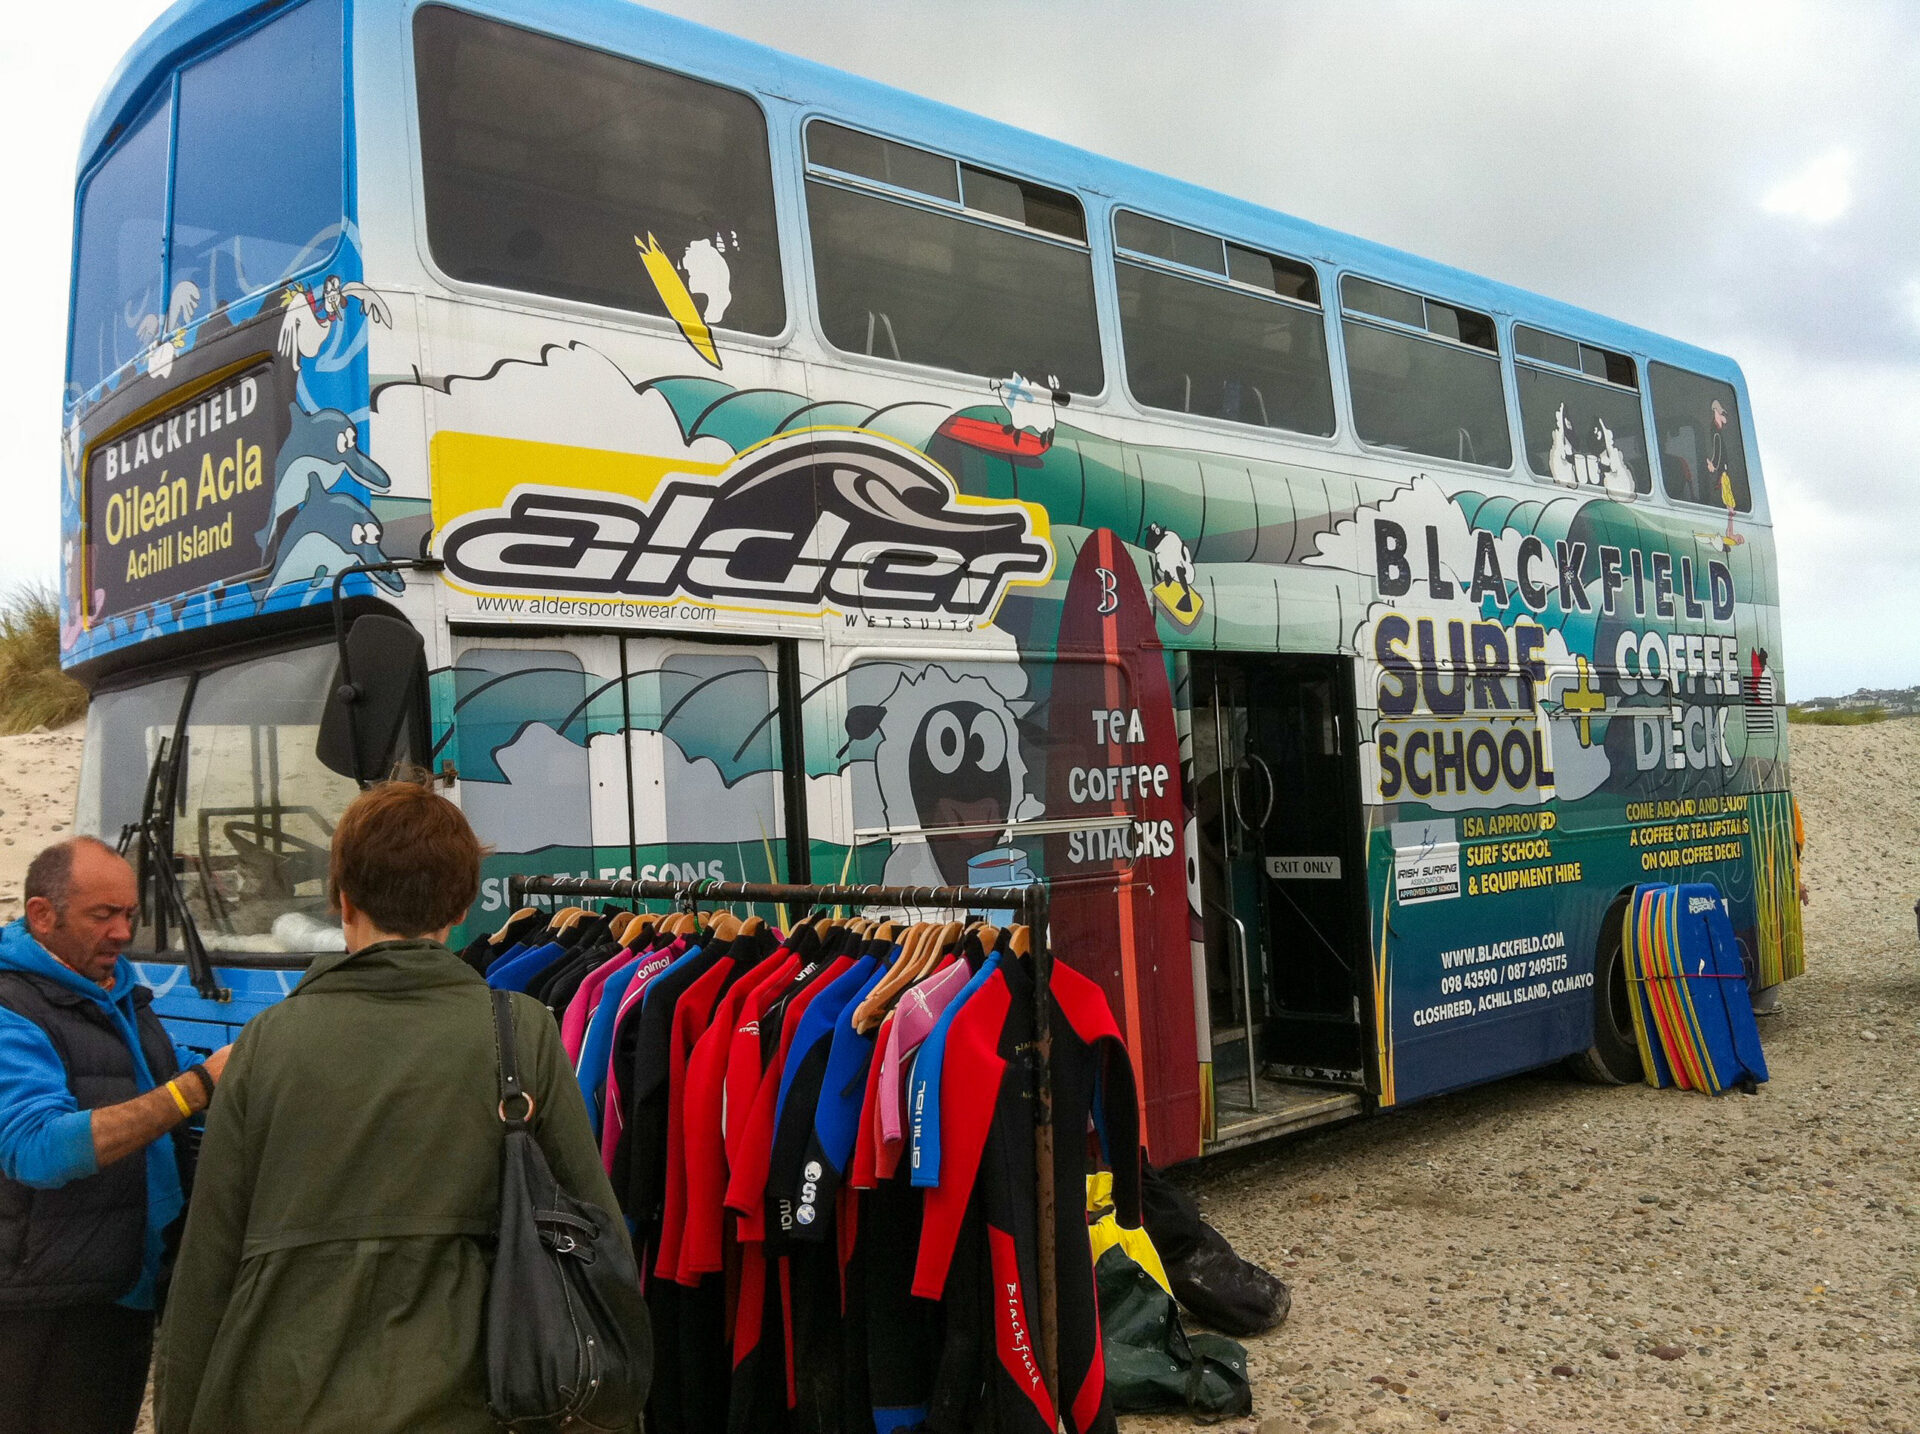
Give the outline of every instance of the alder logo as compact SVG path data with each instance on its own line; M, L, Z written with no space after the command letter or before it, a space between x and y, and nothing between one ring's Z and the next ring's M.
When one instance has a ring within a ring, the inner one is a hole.
M465 513L447 525L441 554L454 578L493 590L583 592L634 599L676 598L819 613L874 610L989 620L1012 583L1045 581L1055 562L1043 511L1029 504L963 498L943 471L909 449L875 437L839 434L795 434L760 447L714 478L668 473L646 496L558 487L533 470L507 494L503 507Z

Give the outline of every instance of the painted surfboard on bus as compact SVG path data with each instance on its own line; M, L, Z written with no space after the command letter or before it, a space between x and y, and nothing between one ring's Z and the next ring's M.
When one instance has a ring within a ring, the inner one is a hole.
M1185 902L1186 876L1178 742L1164 652L1133 551L1105 528L1092 531L1079 552L1065 593L1048 714L1047 815L1052 820L1086 818L1086 824L1047 837L1047 873L1053 884L1054 945L1060 957L1100 982L1122 1024L1129 1048L1152 1079L1143 1085L1148 1149L1156 1162L1178 1161L1200 1153L1201 1119L1197 1041Z

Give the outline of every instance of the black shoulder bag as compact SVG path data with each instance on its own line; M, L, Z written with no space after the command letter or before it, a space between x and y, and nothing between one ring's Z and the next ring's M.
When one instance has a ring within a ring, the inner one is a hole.
M485 1311L488 1406L493 1418L518 1434L629 1429L637 1425L646 1401L653 1367L650 1327L633 1257L615 1216L576 1198L560 1187L529 1125L535 1105L519 1079L510 994L491 993L499 1063L499 1115L504 1124L497 1236Z

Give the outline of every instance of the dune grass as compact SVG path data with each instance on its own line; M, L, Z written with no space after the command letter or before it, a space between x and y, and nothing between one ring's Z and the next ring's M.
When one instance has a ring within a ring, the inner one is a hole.
M1788 722L1807 725L1840 726L1866 725L1886 721L1889 715L1884 708L1876 707L1857 709L1807 711L1788 706Z
M62 671L59 662L59 620L57 599L52 589L43 585L26 585L0 595L0 734L24 733L41 726L61 727L85 715L88 703L86 688Z

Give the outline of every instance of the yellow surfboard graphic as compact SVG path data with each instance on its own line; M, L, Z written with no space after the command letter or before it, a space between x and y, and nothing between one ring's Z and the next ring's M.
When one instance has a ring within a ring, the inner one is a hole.
M1189 588L1179 580L1171 579L1153 587L1152 592L1167 613L1182 631L1191 631L1199 618L1204 602L1196 589Z
M691 346L711 365L719 369L722 365L709 328L675 265L650 232L644 241L637 235L634 240L644 266L667 311Z

